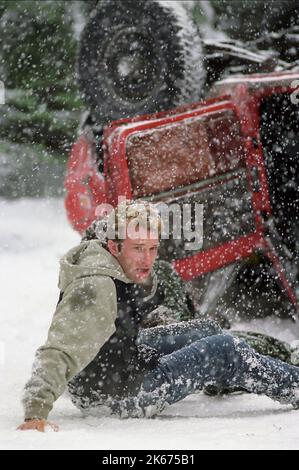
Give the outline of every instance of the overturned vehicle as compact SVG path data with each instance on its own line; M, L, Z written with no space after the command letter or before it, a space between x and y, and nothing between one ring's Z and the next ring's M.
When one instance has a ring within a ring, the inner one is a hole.
M97 3L82 33L78 62L79 83L89 108L81 128L81 132L70 153L65 181L67 215L74 228L82 234L94 220L96 207L104 202L116 206L120 197L142 199L177 207L193 207L191 229L196 230L196 207L202 207L202 244L190 245L190 229L186 240L183 223L179 235L162 241L160 258L171 262L186 284L195 305L202 316L234 315L238 312L248 316L264 316L272 313L297 319L298 309L299 180L299 73L297 52L299 33L296 24L243 44L239 41L203 39L190 19L190 2L136 1L120 2L106 1ZM285 7L295 8L293 2L284 2ZM194 233L195 242L200 236Z

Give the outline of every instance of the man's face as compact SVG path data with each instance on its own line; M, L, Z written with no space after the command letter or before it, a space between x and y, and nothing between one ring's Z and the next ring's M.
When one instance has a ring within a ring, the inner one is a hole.
M158 252L159 240L154 238L149 238L149 232L145 229L140 229L138 238L134 239L130 238L126 238L121 244L119 249L116 243L110 240L108 242L108 247L111 254L117 258L124 271L128 278L129 278L136 283L141 284L145 283L149 276Z

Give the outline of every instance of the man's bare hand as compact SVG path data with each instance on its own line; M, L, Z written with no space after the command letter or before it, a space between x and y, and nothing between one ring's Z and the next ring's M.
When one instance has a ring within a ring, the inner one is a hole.
M17 429L18 430L36 430L40 432L45 432L46 425L47 426L51 426L52 430L56 432L59 431L59 427L55 424L47 421L48 420L42 419L38 419L34 420L26 421L20 425Z

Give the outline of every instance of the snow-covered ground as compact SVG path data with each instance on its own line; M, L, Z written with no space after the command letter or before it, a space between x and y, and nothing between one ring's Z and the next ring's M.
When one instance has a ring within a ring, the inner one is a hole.
M63 253L79 241L79 236L68 226L62 200L38 200L25 199L14 201L0 200L0 284L1 288L0 307L0 449L206 449L299 449L299 412L288 406L282 406L265 397L241 394L218 398L208 397L200 393L166 409L163 414L154 419L136 419L120 420L103 411L100 417L83 417L64 395L58 400L50 416L50 420L60 425L60 432L39 433L35 431L16 431L16 427L21 423L23 414L20 400L24 383L28 379L35 350L45 339L47 331L57 300L58 260ZM288 320L281 321L271 318L237 326L272 333L281 339L290 340L299 339L299 327Z

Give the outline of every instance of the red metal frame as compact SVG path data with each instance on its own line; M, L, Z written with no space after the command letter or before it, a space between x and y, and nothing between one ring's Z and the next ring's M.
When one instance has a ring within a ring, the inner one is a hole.
M66 191L65 205L68 217L74 229L82 233L91 224L95 217L95 210L98 204L106 202L106 183L104 177L97 170L95 163L95 151L93 143L90 136L82 134L72 147L69 159L68 158L66 177L64 183Z
M132 200L132 189L129 174L126 156L126 144L129 137L134 134L141 131L157 128L171 123L178 122L194 117L229 109L236 111L235 105L231 102L218 100L218 102L206 107L202 106L198 109L188 110L188 112L169 115L164 112L162 117L158 119L144 122L137 121L128 127L124 126L109 129L109 134L105 136L110 143L106 150L104 162L104 173L107 180L107 184L110 189L108 196L108 204L116 205L118 201L118 196L122 196Z

